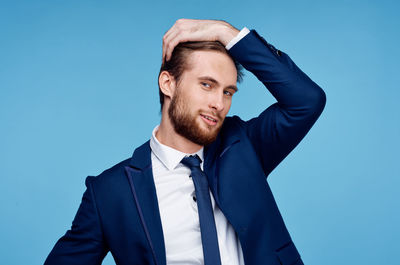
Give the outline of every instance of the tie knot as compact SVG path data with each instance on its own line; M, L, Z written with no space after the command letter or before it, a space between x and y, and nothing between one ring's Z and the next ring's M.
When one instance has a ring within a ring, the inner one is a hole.
M181 162L183 164L191 169L194 168L200 168L200 163L202 162L201 158L197 155L193 155L195 156L187 156L182 159Z

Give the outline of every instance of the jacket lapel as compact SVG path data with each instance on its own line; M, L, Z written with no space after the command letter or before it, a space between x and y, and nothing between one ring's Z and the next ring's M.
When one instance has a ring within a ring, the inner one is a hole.
M220 163L220 158L235 144L240 141L240 137L228 128L227 122L225 121L220 133L215 141L209 145L205 147L204 151L205 155L204 170L208 179L209 184L211 191L218 206L221 208L219 192L218 185L218 175Z
M151 151L149 140L135 150L129 165L124 168L128 179L138 212L140 218L154 258L156 265L166 265L166 259L165 246L159 209L156 191L152 172ZM222 209L218 192L218 182L219 162L221 157L235 144L240 141L239 135L235 134L224 126L215 141L209 145L205 147L205 155L204 170L207 176L212 193L217 204Z
M133 155L129 166L125 167L125 171L129 181L138 212L140 218L154 258L156 265L165 265L166 263L165 245L163 235L162 227L157 198L155 186L152 172L151 155L151 151L149 141L148 141L136 149Z

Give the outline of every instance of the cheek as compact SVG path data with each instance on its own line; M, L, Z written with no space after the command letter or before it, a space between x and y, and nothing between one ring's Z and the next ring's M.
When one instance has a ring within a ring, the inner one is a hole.
M232 103L232 98L231 98L227 100L225 105L225 109L226 115L229 111Z
M190 93L186 93L187 91L180 93L179 98L181 102L181 104L185 106L186 109L191 110L193 109L196 104L196 98L191 95Z
M188 102L188 105L194 108L205 108L208 106L211 99L211 97L210 95L206 93L202 93L202 91L197 93L196 92L195 97L194 97L190 99L192 101Z

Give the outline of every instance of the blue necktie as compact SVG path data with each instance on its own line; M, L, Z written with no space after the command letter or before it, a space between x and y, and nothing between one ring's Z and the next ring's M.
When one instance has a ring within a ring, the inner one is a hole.
M181 162L181 163L190 168L192 178L194 183L198 209L203 250L204 262L205 265L221 265L217 234L212 206L207 178L205 174L200 167L201 159L196 155L194 156L184 157Z

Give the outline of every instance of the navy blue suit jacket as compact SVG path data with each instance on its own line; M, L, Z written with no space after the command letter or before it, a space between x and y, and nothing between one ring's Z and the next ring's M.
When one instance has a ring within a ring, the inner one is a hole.
M226 118L217 139L205 149L204 169L207 175L212 193L216 202L238 235L242 248L246 265L299 265L304 264L286 228L266 179L271 172L295 147L307 133L320 115L325 105L326 97L322 89L300 70L286 54L278 50L253 30L230 49L229 53L248 70L252 72L267 88L277 100L257 117L245 122L236 116ZM152 172L150 143L148 141L134 151L132 158L123 161L95 177L87 177L86 182L87 188L71 228L57 243L45 262L46 265L100 264L109 250L118 264L149 264L166 265L166 257L162 227Z

